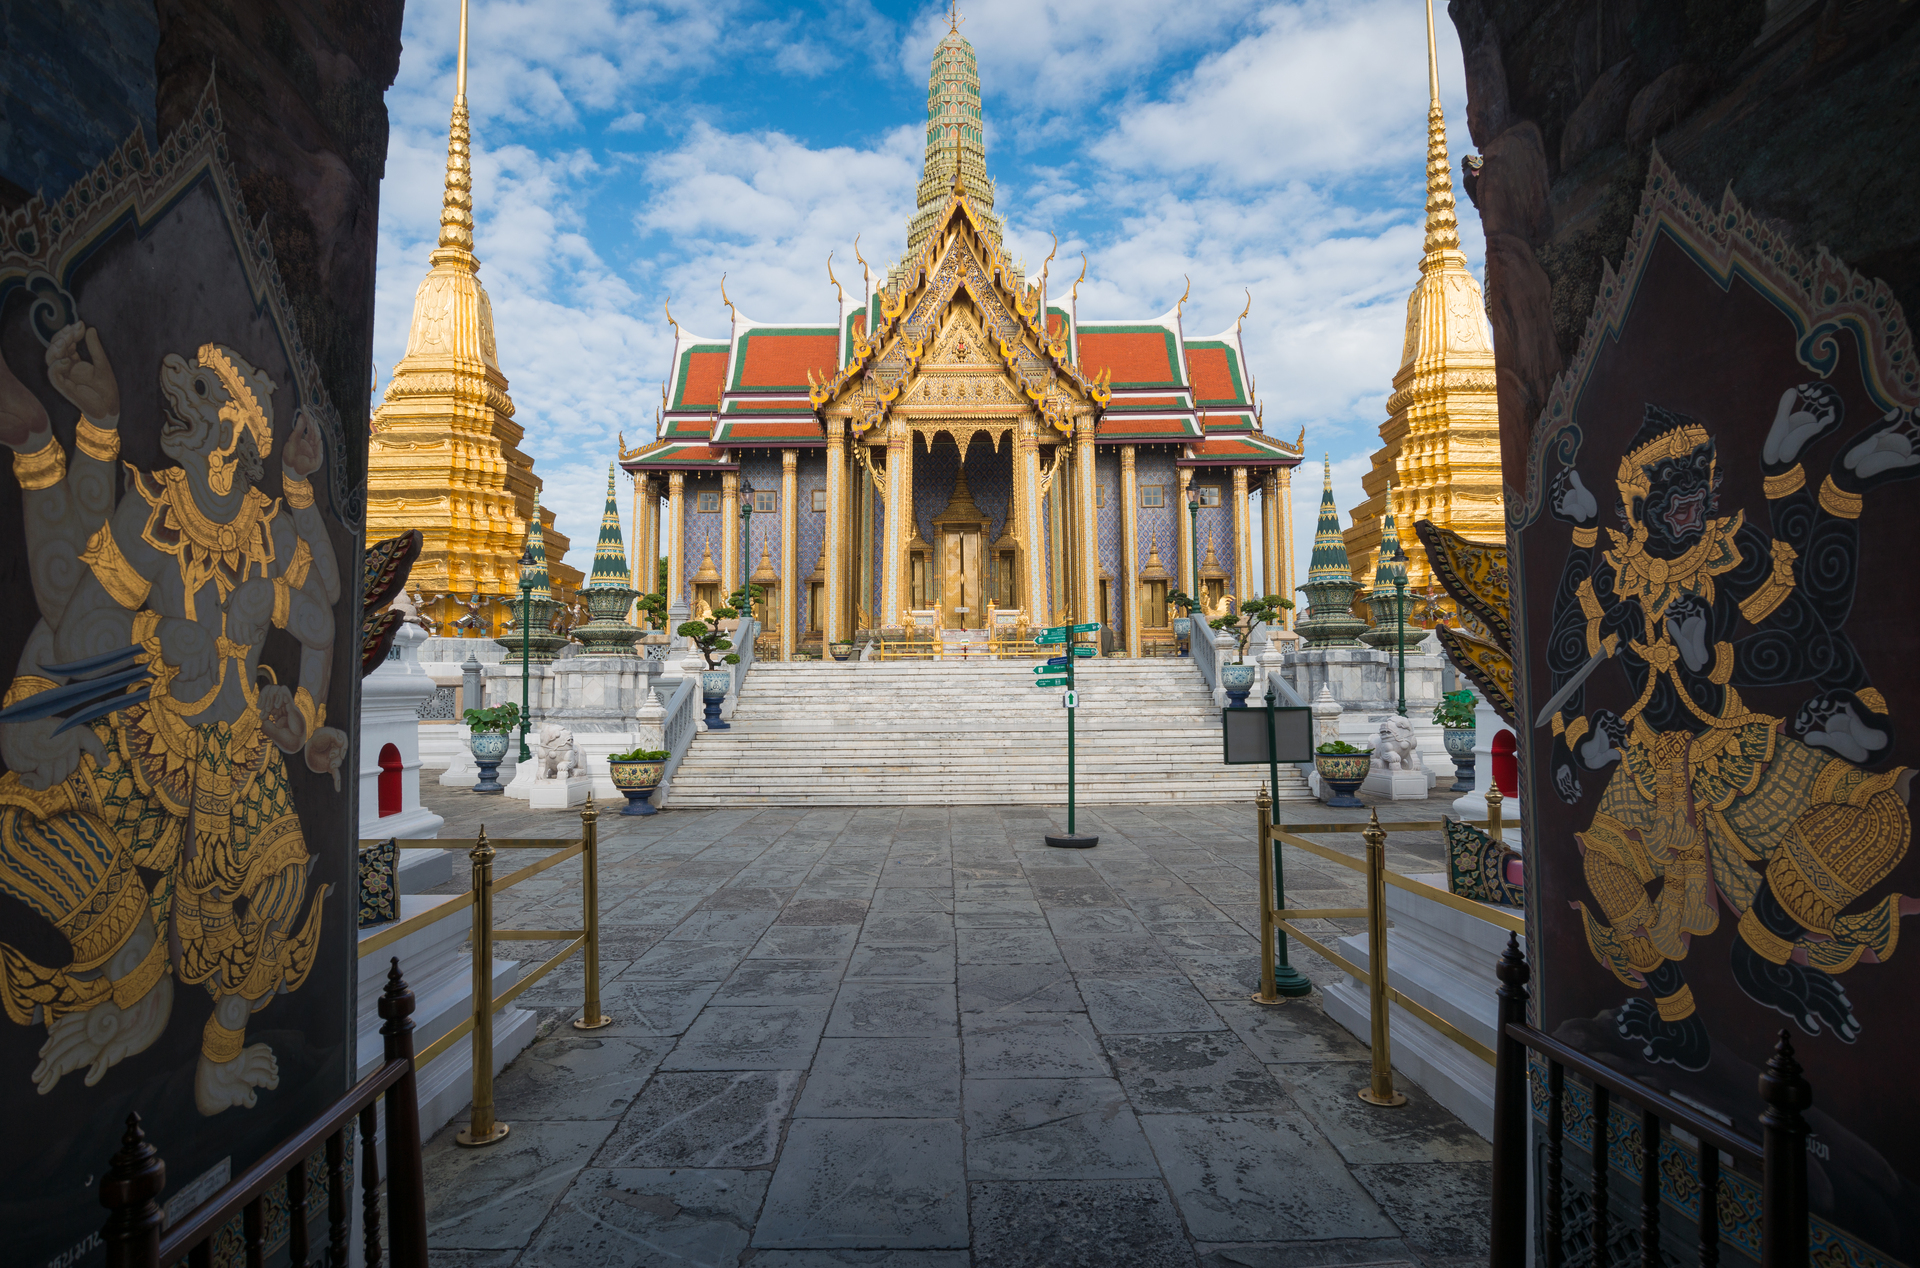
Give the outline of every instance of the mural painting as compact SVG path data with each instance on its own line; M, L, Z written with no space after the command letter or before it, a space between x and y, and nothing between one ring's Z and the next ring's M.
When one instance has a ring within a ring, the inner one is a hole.
M1911 647L1920 605L1901 581L1916 545L1911 509L1920 472L1919 388L1906 321L1888 291L1825 253L1804 256L1732 199L1707 204L1680 186L1656 155L1622 265L1606 276L1579 353L1549 399L1514 522L1531 797L1526 797L1540 1025L1631 1075L1679 1095L1757 1136L1757 1072L1786 1026L1814 1089L1811 1196L1823 1245L1851 1250L1833 1262L1875 1262L1867 1247L1910 1261L1920 1249L1911 1211L1920 1177L1920 1108L1897 1090L1905 1053L1920 1037L1920 957L1899 943L1920 905L1910 806L1920 682Z
M153 153L139 133L59 201L33 200L0 223L0 440L11 452L10 475L0 476L0 601L13 618L0 629L0 657L10 669L0 722L0 1098L11 1137L42 1143L0 1159L0 1206L21 1262L94 1262L102 1213L94 1187L130 1111L168 1161L170 1213L182 1215L346 1089L351 1057L354 898L349 871L355 819L348 734L334 721L353 717L361 596L341 578L359 565L358 504L342 477L343 429L294 327L263 229L249 221L227 162L212 91L191 121Z

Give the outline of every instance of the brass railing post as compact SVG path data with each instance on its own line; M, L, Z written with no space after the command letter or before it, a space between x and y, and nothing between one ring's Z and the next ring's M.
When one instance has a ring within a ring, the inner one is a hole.
M509 1126L495 1121L493 1093L492 976L492 891L494 850L482 825L469 856L472 862L473 930L471 941L473 960L472 1103L469 1127L456 1135L456 1144L473 1148L492 1144L508 1135Z
M611 1018L601 1012L598 948L597 853L597 823L599 815L590 792L581 812L582 832L582 886L584 921L583 961L585 992L583 1015L572 1023L577 1030L594 1030L611 1024Z
M1369 827L1363 833L1367 849L1367 872L1369 955L1368 976L1371 1019L1371 1078L1369 1087L1357 1093L1364 1102L1380 1107L1403 1106L1408 1099L1393 1088L1389 1043L1389 1015L1385 885L1385 853L1386 835L1375 810L1370 813Z
M1503 796L1496 781L1491 781L1486 800L1489 825L1489 837L1494 844L1503 844L1502 814Z
M1274 882L1272 856L1269 847L1271 839L1271 800L1264 782L1256 799L1258 826L1257 848L1260 895L1261 974L1259 991L1250 997L1256 1002L1273 1005L1285 1002L1276 990L1274 949L1275 945Z

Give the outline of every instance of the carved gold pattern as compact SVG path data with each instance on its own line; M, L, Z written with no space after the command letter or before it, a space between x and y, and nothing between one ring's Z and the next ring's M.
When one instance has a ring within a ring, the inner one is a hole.
M275 557L270 524L278 512L278 504L257 489L249 488L231 522L214 524L198 508L184 469L175 467L134 475L133 488L151 508L141 537L156 550L175 557L184 590L184 612L187 620L196 620L196 593L210 581L216 585L219 601L223 606L229 594L257 568L259 577L266 580Z
M133 611L143 606L153 582L141 576L119 549L113 535L113 524L109 519L89 539L86 547L79 556L110 596L122 607Z
M24 490L41 490L53 486L66 478L67 460L65 452L56 440L49 433L48 443L39 449L31 452L15 452L13 456L13 469L16 479Z
M112 462L117 458L119 451L119 436L116 428L98 426L83 416L78 422L76 430L76 447L89 457L101 462Z

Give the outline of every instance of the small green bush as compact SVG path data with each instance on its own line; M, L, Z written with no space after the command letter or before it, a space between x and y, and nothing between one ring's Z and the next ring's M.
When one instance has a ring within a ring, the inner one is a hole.
M670 752L666 750L636 749L626 753L608 755L609 762L642 762L667 760L670 756Z
M1322 744L1314 751L1318 753L1330 755L1354 755L1371 754L1372 748L1359 748L1340 740L1333 740Z
M472 732L506 734L514 730L520 723L520 712L518 703L507 703L495 707L481 709L469 708L464 711L463 718Z

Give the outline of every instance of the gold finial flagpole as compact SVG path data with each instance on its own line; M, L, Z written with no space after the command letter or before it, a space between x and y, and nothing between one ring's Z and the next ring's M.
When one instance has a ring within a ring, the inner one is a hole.
M1440 100L1437 70L1437 60L1435 28L1432 0L1427 0L1426 9L1426 17L1428 50L1430 101L1433 106L1437 106Z
M464 101L466 94L466 75L468 40L468 0L461 0L458 45L456 83L456 100Z

